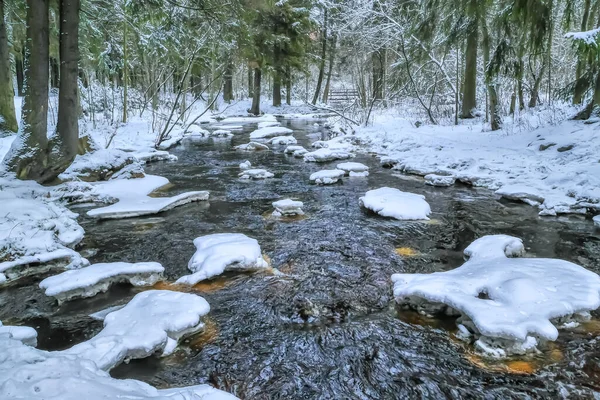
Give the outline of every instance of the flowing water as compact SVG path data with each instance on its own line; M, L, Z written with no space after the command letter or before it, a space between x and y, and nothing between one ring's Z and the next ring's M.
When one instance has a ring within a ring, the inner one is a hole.
M481 235L503 233L523 238L530 256L563 258L600 273L600 232L584 217L539 218L533 206L499 201L490 191L458 186L442 189L425 186L421 179L381 169L375 156L360 153L355 160L371 166L369 178L345 178L342 184L319 186L309 184L309 173L336 165L307 163L283 154L284 146L274 146L274 152L236 152L231 146L247 142L251 125L231 139L188 139L172 151L180 161L147 165L147 173L165 176L174 184L159 195L171 195L190 190L210 190L210 202L190 204L156 216L98 222L82 216L80 221L87 234L80 250L93 262L130 261L161 261L170 282L187 273L186 266L195 249L191 240L202 235L225 232L240 232L257 239L273 267L284 273L229 274L187 290L204 296L212 307L205 332L188 339L174 355L163 359L152 357L120 366L110 373L117 378L137 378L162 388L207 382L247 399L558 398L570 394L571 398L592 398L600 386L600 350L596 345L600 324L594 321L574 331L562 331L558 341L535 357L512 359L502 363L483 359L453 337L453 320L430 320L394 307L390 279L392 273L444 271L462 265L462 249ZM95 335L102 325L88 314L127 301L140 290L121 285L93 298L69 302L59 307L37 289L38 278L22 280L0 292L0 320L34 326L40 331L39 348L64 349ZM359 208L358 199L365 191L387 185L426 196L434 211L430 222L402 222L378 217ZM273 201L287 197L304 201L305 218L279 219L270 216ZM304 147L326 134L311 121L284 121ZM240 181L238 164L246 159L275 173L275 178L263 181ZM164 283L158 288L176 288Z

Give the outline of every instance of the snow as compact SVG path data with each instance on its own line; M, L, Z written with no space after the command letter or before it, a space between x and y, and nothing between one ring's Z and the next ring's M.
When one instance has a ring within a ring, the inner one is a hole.
M471 331L475 336L483 339L479 346L482 351L491 344L501 349L495 356L509 355L517 349L527 351L532 348L533 340L556 340L558 334L556 319L581 314L583 318L588 311L597 309L600 305L600 276L573 263L556 259L528 258L507 258L524 254L523 244L520 239L504 235L482 237L472 243L464 253L470 258L460 267L450 271L427 274L396 274L391 277L394 284L394 295L398 303L416 308L425 313L440 312L463 315L457 322Z
M369 176L369 172L368 171L358 172L350 171L349 174L350 177L367 177Z
M143 163L147 163L161 161L176 161L179 159L173 155L166 151L158 150L153 151L141 152L136 152L134 155L135 159Z
M31 327L21 326L9 326L3 325L0 320L0 339L3 335L19 341L26 345L34 347L37 345L37 331Z
M199 126L192 124L187 128L186 135L189 136L200 136L204 137L210 135L209 131L204 129Z
M239 150L248 151L252 151L269 150L268 146L264 144L256 142L249 142L249 143L236 146L235 145L235 149Z
M313 181L318 184L325 184L323 185L333 184L339 181L346 173L342 170L334 169L336 170L322 170L314 173L310 175L310 181Z
M593 217L593 221L596 227L600 228L600 215Z
M219 126L215 126L215 128L224 130L233 131L243 131L244 127L241 125L217 125Z
M251 139L263 139L275 137L285 135L290 135L294 132L292 130L284 127L273 126L273 127L260 128L251 133L250 136Z
M210 311L210 305L201 297L193 294L161 290L150 290L138 294L124 307L107 315L104 320L104 329L91 339L62 352L67 355L72 355L94 361L97 367L103 370L109 370L124 361L132 359L144 358L156 353L170 354L164 350L173 350L178 340L184 336L197 332L204 327L200 319Z
M239 174L240 178L243 179L251 179L253 180L270 178L274 177L274 174L264 169L247 169Z
M454 176L448 175L428 174L424 178L427 185L439 187L448 187L454 185L456 179Z
M326 162L341 159L346 159L354 157L354 155L343 150L332 149L328 148L322 148L315 151L304 154L304 160L307 162Z
M286 148L284 151L285 154L292 154L297 151L300 150L305 150L304 147L296 145L292 145L287 147Z
M372 126L358 128L355 136L369 151L378 153L381 158L381 164L406 173L451 175L461 182L494 190L502 189L499 194L523 199L539 208L541 215L553 215L565 213L583 213L600 209L600 131L595 124L569 120L557 122L550 112L531 112L521 116L527 130L507 124L504 131L489 132L483 122L466 123L458 126L433 126L425 125L415 128L411 122L388 113L376 115ZM586 143L573 147L573 143Z
M218 129L209 133L209 136L224 137L232 136L232 134L230 130L222 129Z
M258 124L258 128L260 129L264 128L280 126L281 125L279 122L275 121L264 121L266 122L261 122Z
M107 219L114 218L128 218L159 213L187 203L208 200L209 194L207 191L200 191L188 192L172 197L163 197L159 198L147 196L154 191L170 182L165 178L151 175L147 175L143 178L135 179L121 179L95 183L93 185L93 194L101 199L118 199L116 203L109 206L95 209L88 211L87 214L92 217Z
M286 215L284 216L295 215L303 215L304 213L301 208L305 205L299 201L295 201L291 199L284 199L271 203L275 209L273 215L277 216Z
M565 38L569 38L577 41L582 41L588 45L595 45L597 38L600 33L600 28L596 28L591 30L579 32L569 32L565 34Z
M49 352L36 349L25 345L4 335L0 335L0 399L81 400L123 399L136 400L146 399L167 400L201 399L206 400L234 400L234 396L205 385L159 390L143 382L129 379L125 380L114 379L106 372L99 369L92 361L67 355L62 352Z
M292 145L297 143L297 140L292 136L278 136L273 138L268 141L269 144L278 145Z
M128 282L134 286L151 286L162 279L162 275L164 268L159 263L153 262L127 263L125 262L117 262L113 263L103 263L95 264L79 269L66 271L58 275L52 276L45 279L39 284L40 288L45 290L45 295L57 298L59 302L78 297L92 297L99 293L107 291L111 284L119 282Z
M250 161L247 160L239 164L239 168L243 170L246 170L251 169L252 165Z
M81 155L77 155L75 159L68 169L59 175L59 179L63 181L79 179L86 181L93 180L93 176L98 176L103 180L108 179L112 173L123 168L127 165L132 163L137 159L130 154L121 150L111 149L100 149L95 151Z
M199 237L194 240L194 244L197 250L191 259L188 264L188 268L194 274L184 276L177 280L177 283L190 285L194 285L199 282L221 274L227 271L234 271L255 270L269 267L267 262L263 259L261 249L257 241L243 234L233 233L220 233Z
M375 212L381 216L394 218L400 220L429 220L428 216L431 212L430 206L426 201L424 196L416 194L401 191L394 188L384 187L379 189L368 191L363 198L362 196L359 200L360 205Z
M342 170L349 174L352 172L357 173L362 173L367 172L367 175L361 175L364 176L368 176L369 167L361 163L355 162L348 162L344 163L341 163L337 164L336 168L340 170Z

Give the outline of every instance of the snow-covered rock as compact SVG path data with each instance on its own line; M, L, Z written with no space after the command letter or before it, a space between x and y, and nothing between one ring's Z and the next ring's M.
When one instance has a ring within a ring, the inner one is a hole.
M244 127L241 125L219 125L214 127L217 129L220 129L230 131L232 132L237 131L243 131Z
M141 400L149 399L158 400L180 400L189 399L218 400L236 400L235 396L205 385L159 390L143 382L131 379L124 380L112 378L108 373L100 369L91 361L83 358L67 355L62 352L49 352L36 349L0 334L0 399L56 400L95 400L118 399Z
M258 127L259 129L271 127L276 127L281 125L279 122L275 121L266 121L258 123Z
M337 164L336 168L344 171L348 174L352 176L364 176L368 176L369 167L361 163L355 162L344 162L346 163L341 163ZM351 173L356 173L353 175L351 175ZM357 175L358 172L358 174L362 174L364 175ZM365 172L367 174L365 175L364 174Z
M250 161L247 160L239 164L239 168L243 170L246 170L251 169L252 165Z
M271 203L275 209L272 215L279 216L283 215L287 216L298 215L303 215L304 213L302 209L303 203L299 201L295 201L290 199L284 199Z
M200 319L210 311L210 305L201 297L193 294L161 290L150 290L138 294L124 307L107 315L104 320L104 329L91 339L62 352L67 355L72 355L93 361L101 370L109 370L124 361L132 359L144 358L156 353L169 354L175 350L178 340L184 336L200 331L205 326Z
M232 136L232 134L230 130L222 129L218 129L211 132L210 132L209 136L218 137L227 137Z
M556 340L558 333L556 326L559 319L567 317L587 318L587 313L600 307L600 276L577 265L563 260L534 258L511 258L525 253L521 239L503 235L482 237L474 242L464 251L469 260L454 270L429 274L396 274L392 276L396 301L427 314L442 313L461 316L456 322L473 335L478 349L494 356L502 356L533 351L539 342L545 340Z
M367 177L369 176L369 172L368 171L358 172L350 171L349 174L350 177Z
M345 176L345 171L337 169L333 170L322 170L314 173L310 175L310 180L318 184L325 184L323 185L333 184L339 181L343 177Z
M354 155L344 150L340 150L327 148L322 148L315 151L304 154L304 160L307 162L326 162L341 159L346 159L354 157Z
M600 215L593 217L593 221L596 227L600 228Z
M531 205L538 205L544 202L544 197L534 188L528 185L522 184L509 184L511 185L506 185L497 190L495 193L507 199L514 200L518 200L522 201Z
M59 175L59 179L63 181L76 180L81 180L91 182L101 180L107 180L116 172L135 161L135 157L131 154L117 149L100 149L81 155L77 155L74 161L64 172Z
M249 169L240 173L239 175L241 179L250 179L254 180L271 178L274 177L274 174L264 169Z
M286 148L284 151L285 154L292 154L297 151L300 150L305 150L302 146L296 145L292 145L287 147Z
M188 127L186 133L187 136L199 136L204 137L209 136L210 132L208 130L204 129L197 125L193 124Z
M271 126L273 127L260 128L250 134L250 139L264 139L269 138L286 135L290 135L294 132L292 130L284 127L276 126Z
M177 280L177 283L190 285L194 285L199 282L221 274L226 271L241 271L262 269L268 267L267 262L263 259L260 246L257 241L243 234L231 233L223 233L209 235L197 238L194 241L197 251L188 263L188 268L194 274L184 276Z
M249 142L249 143L236 146L235 145L235 149L239 150L248 151L252 151L269 150L268 146L264 144L256 142Z
M154 150L156 151L138 152L134 153L134 156L137 161L144 163L148 163L162 161L176 161L179 159L173 155L166 151Z
M126 263L127 262L116 262L114 263L103 263L95 264L79 269L66 271L60 274L46 278L39 283L40 288L45 290L45 295L54 297L60 302L80 297L92 297L99 293L107 291L110 286L114 283L127 282L134 286L151 286L163 278L164 267L158 263L154 262Z
M188 192L172 197L149 197L148 195L157 189L169 183L168 179L158 176L148 175L143 178L137 179L121 179L98 183L94 184L93 194L100 199L117 199L116 203L112 205L91 210L86 213L90 216L103 219L120 218L127 218L160 213L191 202L202 201L208 200L209 192L203 191Z
M426 201L424 196L416 194L401 191L397 189L386 187L368 191L365 195L359 199L360 205L375 212L381 216L394 218L400 220L427 220L431 210L429 205Z
M428 174L424 178L427 185L439 187L448 187L454 185L456 178L452 176L448 175Z
M329 147L329 145L326 141L318 140L320 141L316 141L311 144L311 147L318 149L325 148Z
M34 347L37 345L37 331L31 327L23 326L9 326L3 325L0 320L0 338L4 335L21 342L26 345Z
M293 152L293 156L296 158L301 158L306 154L308 153L308 150L301 148L302 149L298 149Z
M297 140L292 136L278 136L269 140L268 143L274 145L292 145L297 143Z

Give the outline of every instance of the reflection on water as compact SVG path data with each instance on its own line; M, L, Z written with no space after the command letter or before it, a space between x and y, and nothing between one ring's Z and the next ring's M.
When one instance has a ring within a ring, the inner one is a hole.
M363 179L345 179L341 185L315 186L308 181L309 174L336 164L312 164L283 154L284 146L273 146L274 151L246 152L232 150L232 146L248 142L250 127L228 140L188 140L173 151L180 161L147 165L147 173L166 176L173 183L159 195L171 195L190 190L210 190L210 202L189 204L154 217L99 222L82 217L81 222L87 233L82 247L100 250L89 258L93 262L130 261L158 261L164 265L169 283L188 273L186 264L195 251L192 240L201 235L224 232L241 232L257 239L271 263L282 275L265 273L229 274L189 289L162 282L155 287L199 293L212 305L206 331L188 339L173 356L163 359L155 357L131 362L112 371L115 377L141 379L161 388L208 382L246 399L277 399L558 398L569 392L573 398L589 398L600 386L600 351L596 350L597 321L570 332L562 331L559 341L537 356L496 362L472 354L472 349L454 338L455 321L426 319L415 313L399 312L394 306L389 275L400 272L427 273L452 269L463 263L462 250L473 240L485 234L508 234L523 238L531 256L565 258L600 273L600 238L590 222L578 217L541 219L533 207L496 200L491 192L464 187L436 188L426 186L420 178L402 176L381 168L373 155L358 155L355 161L371 166L371 176ZM59 306L41 294L36 282L26 282L0 290L0 318L39 327L41 348L62 349L98 333L102 324L87 317L90 313L125 302L141 290L119 285L91 299L78 300ZM379 217L360 209L358 199L365 191L385 185L425 195L433 208L432 223L400 222ZM289 221L270 217L273 201L288 197L302 201L308 217ZM267 167L276 177L262 181L244 182L238 179L239 163L247 159L257 168ZM287 122L302 146L308 146L323 135L308 122Z

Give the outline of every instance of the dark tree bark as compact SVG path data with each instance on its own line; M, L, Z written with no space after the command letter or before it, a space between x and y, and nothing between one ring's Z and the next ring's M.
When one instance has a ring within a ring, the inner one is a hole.
M468 34L465 55L465 68L463 84L463 89L462 118L474 118L473 111L476 107L477 70L478 36L478 25L477 0L472 0L470 5L473 15Z
M276 45L273 50L274 71L273 76L273 97L272 106L278 107L282 105L281 96L282 78L281 53L279 49Z
M384 69L385 50L379 50L372 53L372 78L373 76L372 86L373 100L379 100L383 99L383 91Z
M248 97L251 98L254 96L254 91L253 78L254 80L253 74L253 70L249 65L247 74L248 90Z
M58 60L55 58L51 57L50 60L50 87L53 88L59 88L59 78L60 74L59 69L60 68Z
M257 67L254 70L253 93L252 100L252 105L249 113L256 115L260 115L260 108L261 86L261 69Z
M49 69L49 0L27 0L27 15L26 19L27 31L25 66L25 93L22 111L22 127L19 133L20 137L14 142L5 160L11 170L15 172L20 179L35 179L43 182L44 174L48 162L47 153L48 148L47 129Z
M24 74L23 57L15 57L15 66L17 82L17 88L18 96L22 97L23 95L24 97Z
M286 103L291 106L291 100L292 84L291 67L288 65L286 68Z
M495 131L501 129L502 125L502 119L500 114L500 110L497 89L494 80L495 77L490 77L487 71L490 57L490 38L485 19L482 23L482 31L483 37L482 44L484 61L484 65L486 69L486 82L488 93L491 131Z
M4 15L4 0L0 0L0 132L6 131L11 132L16 132L18 128L15 111L14 102L14 93L12 76L10 62L10 56Z
M577 105L581 104L583 96L585 92L586 86L580 79L584 71L585 66L585 62L579 56L578 59L576 73L576 83L574 91L573 104ZM585 0L584 7L584 12L582 18L581 31L586 31L590 15L591 5L591 0Z
M331 42L329 54L329 63L326 82L322 98L323 103L328 104L328 99L331 83L331 81L335 57L337 38L335 34L331 37Z
M323 82L325 66L326 58L327 43L328 15L326 7L324 13L324 17L322 37L322 46L320 63L319 68L319 72L316 89L312 102L313 105L316 104L320 96L322 83Z
M234 99L233 92L233 63L229 60L224 74L223 96L225 102L230 103Z

